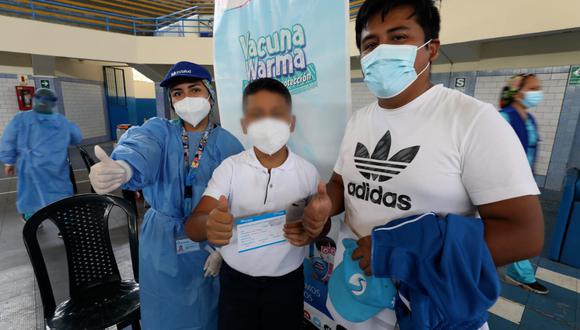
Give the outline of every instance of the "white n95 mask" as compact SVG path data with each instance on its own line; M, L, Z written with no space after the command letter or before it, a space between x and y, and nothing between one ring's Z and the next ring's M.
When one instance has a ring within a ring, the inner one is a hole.
M290 135L290 124L282 120L270 118L267 118L258 120L250 124L247 128L248 134L253 144L257 149L266 154L271 155L275 153L285 146L289 139Z
M187 97L183 99L174 103L174 108L178 116L183 120L196 127L209 113L211 106L207 98L201 97Z

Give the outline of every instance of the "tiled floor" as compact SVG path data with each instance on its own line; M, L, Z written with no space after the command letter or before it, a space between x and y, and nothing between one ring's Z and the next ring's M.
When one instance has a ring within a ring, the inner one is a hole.
M545 296L533 294L508 284L502 282L501 298L491 311L488 319L491 330L518 329L580 330L580 270L548 260L545 256L556 216L560 194L547 191L541 196L546 220L546 247L543 255L532 260L537 267L537 275L550 290L549 294ZM15 180L0 179L0 330L43 329L42 306L32 271L21 237L23 224L18 220L14 198ZM57 229L51 224L46 224L39 234L42 248L46 251L45 256L57 302L68 296L68 282L66 270L66 263L63 258L64 248L61 240L56 237ZM123 217L118 213L111 221L111 236L121 273L126 278L132 277L126 231ZM80 193L89 192L86 173L78 163L79 159L72 159L77 168L76 175Z
M559 203L559 193L544 191L542 197L542 202L546 223L546 240L542 256L533 259L532 261L536 267L536 277L551 290L548 295L534 294L509 284L502 282L501 295L502 297L490 314L489 321L490 329L495 330L522 329L580 330L580 270L569 266L551 261L546 257ZM504 270L499 269L501 277Z

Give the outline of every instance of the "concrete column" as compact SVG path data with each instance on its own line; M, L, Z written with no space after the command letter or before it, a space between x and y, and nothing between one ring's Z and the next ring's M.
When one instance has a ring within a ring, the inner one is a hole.
M55 57L53 56L35 55L31 55L32 60L33 76L50 76L55 77ZM41 86L36 86L39 87Z

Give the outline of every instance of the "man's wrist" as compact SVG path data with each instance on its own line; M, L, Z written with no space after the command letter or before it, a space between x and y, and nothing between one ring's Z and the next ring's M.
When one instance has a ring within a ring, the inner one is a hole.
M327 236L330 231L331 225L331 218L328 218L326 221L324 226L320 234L315 238L313 239L316 240L322 238L326 236Z

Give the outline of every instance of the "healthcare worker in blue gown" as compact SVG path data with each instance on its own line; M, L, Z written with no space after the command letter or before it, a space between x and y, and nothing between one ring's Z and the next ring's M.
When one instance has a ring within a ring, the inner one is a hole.
M4 171L7 176L11 176L18 172L17 197L17 208L25 220L30 218L35 212L49 204L59 200L73 195L73 188L70 178L68 158L68 146L81 143L82 138L81 131L77 126L62 115L54 112L56 106L57 98L52 90L41 88L36 91L32 101L34 110L19 113L5 126L0 145L0 159L4 164Z
M144 197L151 207L145 215L139 246L139 272L142 327L147 330L155 329L212 330L217 328L217 308L219 292L219 279L205 274L206 262L213 250L206 242L198 243L189 240L183 230L184 222L198 203L214 170L225 159L244 150L234 136L210 120L210 112L215 102L215 94L211 86L211 76L204 67L188 62L179 62L170 69L161 85L168 90L172 107L180 118L172 121L160 118L152 118L143 125L129 129L121 139L109 158L101 148L95 148L95 152L100 161L91 168L90 180L97 193L108 193L120 187L130 190L143 190ZM212 256L220 255L215 252Z
M543 98L543 93L541 83L538 77L533 74L519 74L510 78L502 90L500 101L500 113L508 122L511 125L519 139L526 153L530 165L533 169L535 164L539 141L538 127L534 116L530 113L530 109L538 106ZM506 280L510 283L514 284L532 292L540 294L549 294L549 289L535 278L535 270L530 261L526 259L514 263L508 266L506 270Z

